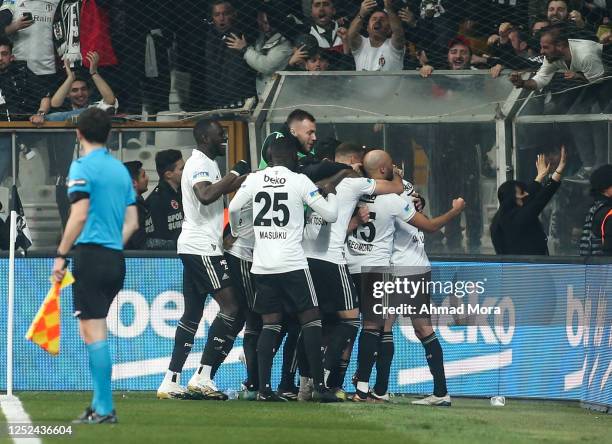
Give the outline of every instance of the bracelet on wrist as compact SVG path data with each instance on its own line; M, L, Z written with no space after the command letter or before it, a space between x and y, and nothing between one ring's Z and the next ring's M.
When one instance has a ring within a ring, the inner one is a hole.
M555 169L555 173L559 175L562 175L563 173L556 170Z
M66 254L62 254L58 252L57 251L55 257L57 258L61 258L65 260L69 258L68 257Z

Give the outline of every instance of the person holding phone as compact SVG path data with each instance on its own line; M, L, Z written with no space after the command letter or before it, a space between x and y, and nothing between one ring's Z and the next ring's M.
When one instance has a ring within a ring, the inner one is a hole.
M29 69L38 76L44 76L50 85L55 79L56 68L52 29L53 19L59 0L5 0L0 7L0 29L13 40L15 58L19 61L26 61Z

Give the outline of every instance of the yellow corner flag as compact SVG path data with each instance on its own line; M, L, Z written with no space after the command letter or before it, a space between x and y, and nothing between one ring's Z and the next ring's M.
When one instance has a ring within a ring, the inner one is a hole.
M52 280L52 286L49 291L37 313L26 335L26 338L39 346L44 350L55 356L59 353L60 329L60 290L70 285L75 281L73 276L68 269L61 283Z

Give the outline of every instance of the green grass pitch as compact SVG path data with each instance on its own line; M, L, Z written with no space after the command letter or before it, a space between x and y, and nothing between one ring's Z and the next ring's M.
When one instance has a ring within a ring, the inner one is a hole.
M72 436L60 438L44 438L43 442L129 443L299 443L318 444L331 443L372 444L395 443L514 443L612 443L612 416L583 409L576 403L560 402L508 400L505 407L491 407L488 399L454 399L452 408L435 408L409 405L410 398L395 398L392 404L357 404L349 402L337 404L289 403L270 404L244 401L198 401L156 400L154 393L132 392L115 393L116 407L120 423L116 425L74 426ZM67 424L81 412L90 400L90 394L79 392L23 392L18 395L34 424ZM9 442L5 435L0 442Z

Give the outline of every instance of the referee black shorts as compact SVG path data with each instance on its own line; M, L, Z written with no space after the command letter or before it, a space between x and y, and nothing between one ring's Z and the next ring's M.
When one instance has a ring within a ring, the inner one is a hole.
M73 287L73 294L74 316L84 320L105 318L114 299L123 286L125 275L125 260L122 251L108 248L93 244L77 244L74 250L73 261L73 272L75 279Z
M225 257L233 287L239 290L238 290L241 305L249 308L252 312L253 310L255 299L255 287L254 276L250 272L252 262L234 256L226 252Z
M309 269L304 269L284 273L272 274L255 274L255 285L256 291L254 307L254 311L260 314L285 313L300 313L318 307L317 296Z
M205 296L209 294L213 294L224 288L232 285L226 260L224 256L204 256L188 254L178 254L184 266L183 275L183 290L185 297L190 297L192 292L197 294L192 296Z
M338 264L318 259L308 258L308 262L320 306L321 312L325 314L331 314L341 311L345 311L354 309L359 307L358 297L356 289L346 264Z

